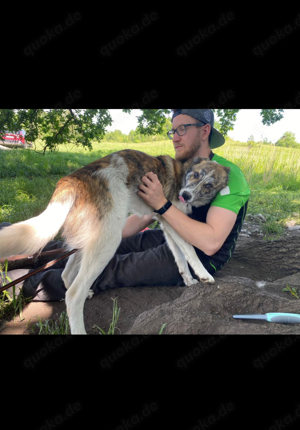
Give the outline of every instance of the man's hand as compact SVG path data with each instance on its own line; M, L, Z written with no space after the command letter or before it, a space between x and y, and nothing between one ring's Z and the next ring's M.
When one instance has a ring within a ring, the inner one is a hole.
M143 230L155 221L154 217L156 213L154 213L140 217L138 215L134 214L128 217L122 232L122 238L126 238L134 235L138 233Z
M156 174L152 172L148 172L142 179L142 183L139 187L138 195L143 198L146 203L151 207L156 210L160 209L160 208L166 204L167 200L164 194L162 186Z

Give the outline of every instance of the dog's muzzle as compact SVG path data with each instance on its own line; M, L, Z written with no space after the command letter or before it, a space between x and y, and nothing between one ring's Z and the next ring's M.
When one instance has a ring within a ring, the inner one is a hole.
M179 196L179 200L185 203L187 203L192 197L192 195L186 191L185 190L182 194L182 195Z

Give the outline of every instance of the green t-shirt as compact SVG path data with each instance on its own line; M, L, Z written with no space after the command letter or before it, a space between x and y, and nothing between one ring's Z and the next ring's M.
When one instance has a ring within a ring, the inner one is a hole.
M194 248L199 258L207 270L212 274L223 267L224 264L230 260L235 248L237 239L240 232L246 214L250 190L246 180L242 172L236 165L222 157L221 157L211 152L209 159L230 168L229 179L228 185L218 193L212 203L208 204L208 205L196 208L192 207L193 210L189 217L198 221L205 223L208 210L212 206L221 207L232 211L238 215L234 226L220 250L212 256L208 256L202 251L194 246Z
M245 204L248 200L250 195L250 190L247 182L241 170L236 165L222 157L218 155L214 154L212 160L220 164L230 168L229 179L228 185L222 190L217 194L211 205L224 208L232 211L237 214L238 214L240 210Z

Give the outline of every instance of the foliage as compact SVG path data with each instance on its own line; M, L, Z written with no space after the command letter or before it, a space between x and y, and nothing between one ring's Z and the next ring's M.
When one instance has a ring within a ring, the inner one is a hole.
M248 139L247 142L247 143L251 145L255 144L254 137L254 136L255 135L251 134Z
M166 118L166 114L170 114L170 109L142 109L143 113L142 115L138 117L138 131L142 134L151 134L149 135L157 134L162 134ZM124 109L125 112L130 113L132 109Z
M283 109L262 109L260 114L262 117L262 123L265 125L270 125L278 121L283 118Z
M276 143L277 146L288 147L295 148L299 148L300 150L300 146L298 142L296 142L295 134L291 132L285 132L283 135Z
M240 109L217 109L217 114L220 119L220 132L225 135L229 132L227 131L233 130L233 126L235 121L236 121L236 116L237 114Z
M30 142L34 142L38 139L43 140L43 153L47 150L53 151L61 144L72 141L76 145L80 145L92 150L92 141L95 140L99 142L106 134L106 127L112 124L112 119L108 109L0 109L0 129L3 133L8 131L12 132L17 131L23 128L26 132L26 140ZM138 127L136 133L141 136L132 138L142 140L142 136L149 135L153 136L157 135L161 136L165 136L166 131L166 122L171 109L141 109L142 114L138 118ZM212 109L217 112L220 122L220 132L225 135L233 129L239 109ZM283 117L282 109L262 109L261 114L263 123L269 125L274 123ZM131 113L132 109L123 109L124 112Z
M105 127L112 124L112 119L107 109L87 109L83 110L77 109L0 109L0 130L13 132L23 128L26 132L26 140L32 142L38 139L42 139L44 143L43 149L44 153L47 149L54 150L60 144L66 143L71 140L76 144L92 149L91 142L94 139L101 140L104 136L106 131Z
M119 130L115 130L111 132L107 132L104 139L107 143L108 142L139 143L152 141L153 142L158 142L167 139L167 133L172 127L172 123L170 118L166 118L165 124L163 125L161 134L150 135L146 135L141 133L139 127L136 128L136 130L131 130L128 135L124 134Z

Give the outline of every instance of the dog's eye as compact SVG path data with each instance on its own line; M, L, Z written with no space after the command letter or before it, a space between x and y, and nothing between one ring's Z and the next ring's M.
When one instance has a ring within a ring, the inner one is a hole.
M194 178L197 179L199 178L199 173L198 172L194 172Z

